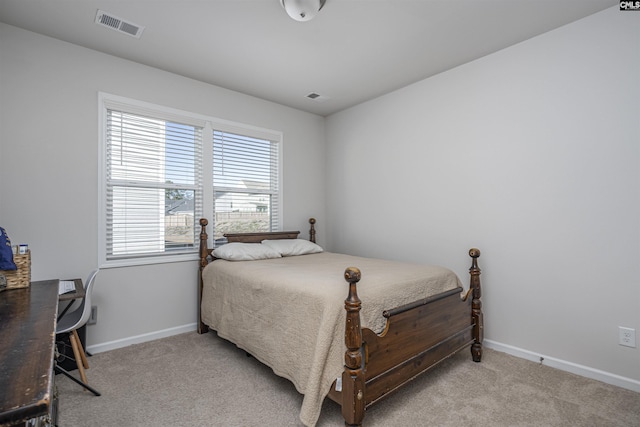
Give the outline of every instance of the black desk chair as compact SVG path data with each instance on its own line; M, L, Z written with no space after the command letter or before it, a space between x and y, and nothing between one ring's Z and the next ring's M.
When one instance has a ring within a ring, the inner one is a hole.
M96 276L99 270L95 270L90 273L85 284L85 295L80 304L74 311L63 315L61 319L57 322L56 331L56 335L61 334L68 334L69 339L81 379L79 380L71 375L68 371L59 366L55 363L54 367L55 373L61 373L91 392L98 397L101 394L88 385L85 369L89 368L86 354L78 335L77 330L85 325L89 319L91 314L91 296Z

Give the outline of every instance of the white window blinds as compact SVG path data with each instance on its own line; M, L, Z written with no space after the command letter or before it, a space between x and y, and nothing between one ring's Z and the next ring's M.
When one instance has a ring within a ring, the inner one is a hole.
M196 223L202 212L202 127L171 120L159 116L136 114L107 108L106 113L105 155L106 159L106 260L146 256L153 256L195 251L198 245Z
M223 234L228 233L269 231L277 230L279 222L279 177L278 169L279 165L278 142L270 140L215 130L213 134L213 176L215 223L214 228L214 238L217 244L224 242Z

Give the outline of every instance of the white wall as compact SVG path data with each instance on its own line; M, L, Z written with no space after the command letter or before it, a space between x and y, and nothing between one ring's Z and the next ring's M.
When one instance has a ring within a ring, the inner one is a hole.
M618 326L640 328L640 14L619 11L615 7L382 97L330 116L327 120L327 232L331 251L443 264L451 267L464 278L471 263L465 252L471 247L480 247L487 340L591 369L625 377L640 390L640 350L618 346Z
M98 95L100 91L242 123L284 132L283 170L284 228L301 230L306 237L309 216L316 216L321 224L325 214L324 118L120 59L0 23L0 223L8 232L14 243L28 243L32 251L32 276L33 280L84 276L97 265L98 213ZM98 350L130 342L132 337L193 327L197 319L196 308L197 262L184 262L171 264L109 269L99 273L95 290L95 302L98 306L98 325L88 327L87 343ZM318 239L324 240L324 231L318 228Z

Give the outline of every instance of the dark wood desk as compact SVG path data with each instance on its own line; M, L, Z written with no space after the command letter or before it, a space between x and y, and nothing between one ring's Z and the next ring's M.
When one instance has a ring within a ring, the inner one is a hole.
M0 385L0 425L17 423L36 417L46 415L50 412L53 400L53 368L56 322L58 306L58 280L34 282L27 288L8 290L0 293Z

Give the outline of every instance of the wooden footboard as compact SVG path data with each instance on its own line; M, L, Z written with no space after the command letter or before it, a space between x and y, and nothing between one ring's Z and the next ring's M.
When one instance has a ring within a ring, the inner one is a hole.
M360 328L360 314L361 302L357 294L357 283L361 277L360 270L352 267L346 269L345 278L349 284L349 293L344 305L347 315L345 330L345 367L342 378L342 391L337 391L334 383L329 394L331 399L342 405L342 413L347 426L362 426L365 409L465 347L470 346L473 360L479 362L482 356L483 322L481 307L480 270L476 261L481 252L477 249L471 249L472 265L470 269L470 288L464 295L461 287L384 312L387 322L385 330L379 335L367 328Z

